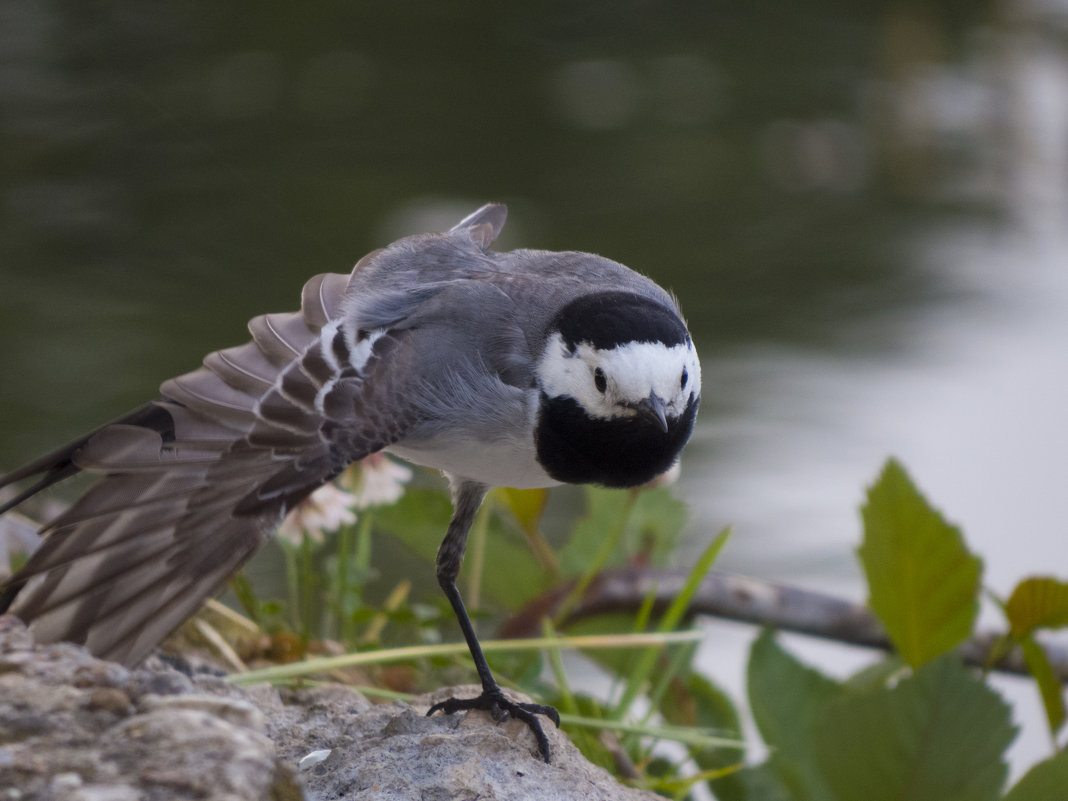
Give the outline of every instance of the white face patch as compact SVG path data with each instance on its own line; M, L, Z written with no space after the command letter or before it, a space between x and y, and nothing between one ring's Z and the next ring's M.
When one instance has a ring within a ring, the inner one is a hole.
M669 418L680 416L688 404L691 394L700 395L700 364L691 342L669 347L661 343L632 342L606 350L600 350L587 343L580 343L573 352L569 351L561 334L556 332L550 340L537 369L540 386L550 397L567 396L575 399L591 417L606 419L635 416L634 405L654 394L663 401ZM598 369L602 370L604 391L600 391Z

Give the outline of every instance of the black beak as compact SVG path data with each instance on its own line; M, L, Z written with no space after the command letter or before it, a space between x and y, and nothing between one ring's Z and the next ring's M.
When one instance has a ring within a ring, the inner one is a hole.
M637 403L634 407L638 414L649 422L658 426L664 433L668 433L668 425L666 417L666 410L664 401L654 394L650 394L648 397Z

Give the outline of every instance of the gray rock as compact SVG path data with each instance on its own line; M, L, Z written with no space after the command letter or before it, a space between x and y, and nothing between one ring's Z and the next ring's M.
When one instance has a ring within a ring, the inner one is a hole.
M549 738L553 763L542 762L533 735L524 723L512 720L497 724L488 713L476 712L426 717L428 706L453 694L464 698L478 693L477 685L446 688L414 700L410 706L396 703L361 709L357 694L341 686L294 693L286 716L269 723L269 736L277 743L280 755L293 765L315 751L329 750L329 754L301 771L301 778L310 798L394 801L413 799L478 799L482 801L518 801L537 798L541 801L601 800L650 801L660 796L620 786L606 771L587 762L570 740L547 720L544 729ZM530 700L517 694L509 694L520 700ZM319 693L329 692L327 702Z
M294 770L278 759L274 744L262 733L265 725L263 712L231 686L232 698L198 690L195 681L163 665L135 670L95 659L80 648L69 645L34 646L24 627L12 617L0 617L0 799L54 801L106 801L188 799L227 801L303 798Z
M478 687L450 688L416 699L411 706L397 703L377 705L343 685L280 692L266 685L242 690L215 676L187 676L156 659L135 670L95 659L71 644L36 646L24 626L11 617L0 617L0 801L115 801L187 799L214 801L287 801L329 799L421 800L504 799L651 801L659 796L619 786L605 771L586 762L564 734L545 721L554 761L543 763L530 730L518 721L495 722L482 711L425 717L430 704L449 695L470 696Z

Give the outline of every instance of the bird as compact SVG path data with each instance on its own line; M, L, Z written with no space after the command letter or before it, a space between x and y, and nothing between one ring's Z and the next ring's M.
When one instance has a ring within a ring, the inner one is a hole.
M578 251L492 250L508 215L506 205L490 202L444 232L406 236L361 258L350 273L321 273L304 284L299 312L260 315L248 322L252 341L208 354L199 369L162 382L158 398L1 478L0 487L34 480L0 508L0 515L60 481L84 472L98 479L72 506L42 527L43 544L0 589L0 609L23 619L40 642L75 641L100 658L135 666L254 554L293 508L353 462L382 451L442 472L448 481L454 510L435 561L436 578L457 618L483 689L475 698L450 698L431 707L427 715L475 709L521 720L533 731L541 758L550 762L549 744L537 716L560 722L554 707L507 699L487 664L456 584L475 513L491 487L544 488L568 483L623 488L641 486L672 468L692 431L700 401L700 362L675 297L648 278L608 258Z

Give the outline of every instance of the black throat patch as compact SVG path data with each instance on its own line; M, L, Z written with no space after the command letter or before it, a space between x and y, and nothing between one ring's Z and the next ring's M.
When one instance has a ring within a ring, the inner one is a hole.
M668 432L638 416L605 420L590 417L574 399L564 396L551 398L542 392L538 423L535 434L537 457L541 465L553 479L567 483L593 483L615 488L633 487L646 483L670 468L692 432L699 402L692 392L684 413L677 418L668 418Z

